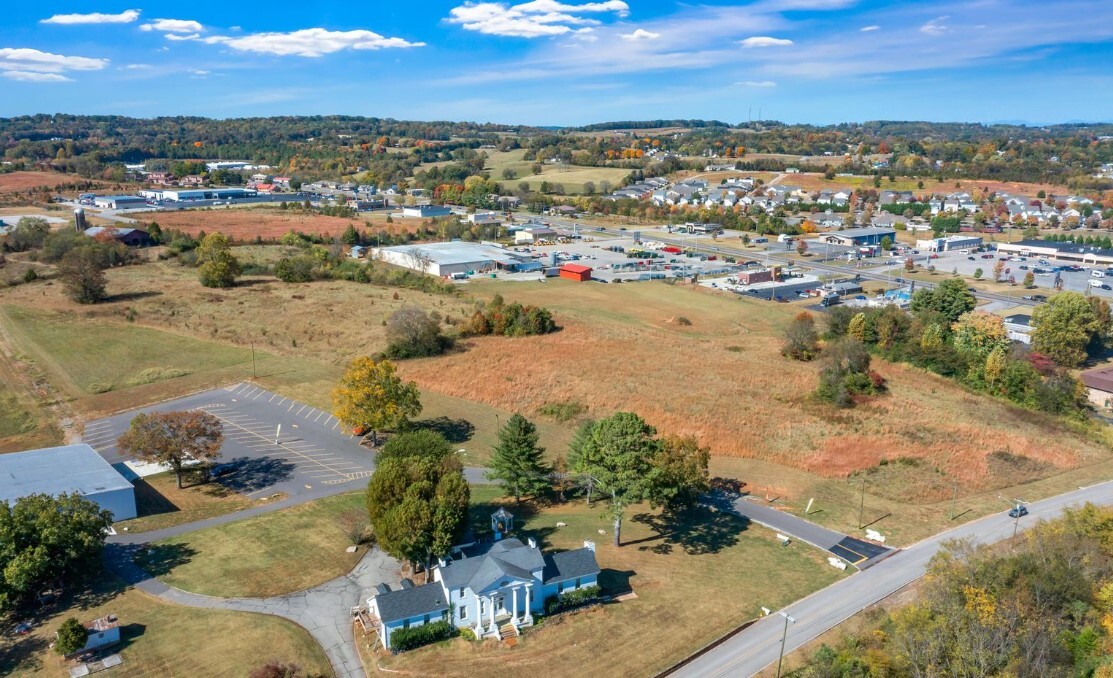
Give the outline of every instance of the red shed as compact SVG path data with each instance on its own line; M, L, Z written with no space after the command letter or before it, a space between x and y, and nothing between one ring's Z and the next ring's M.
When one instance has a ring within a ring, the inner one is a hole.
M575 264L568 263L561 266L559 272L560 277L578 281L588 281L591 279L592 269L591 267Z

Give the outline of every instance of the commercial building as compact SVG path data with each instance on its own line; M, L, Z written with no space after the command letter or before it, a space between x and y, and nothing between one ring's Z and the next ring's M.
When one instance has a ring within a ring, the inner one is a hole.
M416 205L412 206L406 206L402 208L402 217L421 218L431 218L448 216L452 214L451 209L447 207L439 205Z
M75 492L111 512L115 521L133 518L137 515L133 486L88 444L76 444L0 455L0 502L13 503L20 498L34 494L58 495Z
M207 200L220 200L253 197L259 193L255 190L235 187L227 187L223 188L191 189L182 189L178 190L172 189L160 191L161 195L159 199L164 201L181 202Z
M824 242L851 247L879 245L884 238L888 237L891 243L896 241L896 229L876 227L861 227L832 232L824 236Z
M1088 401L1096 406L1107 409L1113 407L1113 365L1086 371L1081 374L1081 379L1088 390Z
M773 269L763 269L765 270L747 271L743 271L738 274L738 279L740 284L747 285L764 282L769 282L773 280Z
M593 268L577 264L567 263L561 266L559 272L559 277L582 282L591 280Z
M917 240L917 249L934 252L952 251L964 249L974 249L982 246L983 242L982 238L978 236L953 235L955 236L950 236L921 240Z
M475 212L467 216L467 221L472 224L479 225L497 226L503 224L503 216L497 212Z
M547 227L534 227L520 230L515 233L515 244L532 244L540 241L553 240L557 235L555 230Z
M1030 344L1032 328L1031 323L1031 316L1027 314L1014 314L1004 318L1004 325L1007 335L1010 340L1025 344Z
M494 244L454 241L448 242L375 248L371 251L373 258L389 263L425 273L441 276L448 276L461 273L492 271L497 269L514 270L522 263L531 261L530 257L516 253Z
M1067 242L1060 242L1041 240L1023 240L1013 243L1002 243L997 246L998 252L1018 255L1043 257L1060 261L1074 262L1091 265L1113 265L1113 250Z
M146 199L139 196L98 196L93 199L93 204L97 207L105 209L118 209L141 208L147 206Z

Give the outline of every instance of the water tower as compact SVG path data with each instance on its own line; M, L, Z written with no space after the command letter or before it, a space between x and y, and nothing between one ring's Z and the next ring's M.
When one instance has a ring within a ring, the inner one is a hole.
M75 228L79 233L83 233L86 230L87 226L85 215L83 208L79 207L74 210L74 218Z

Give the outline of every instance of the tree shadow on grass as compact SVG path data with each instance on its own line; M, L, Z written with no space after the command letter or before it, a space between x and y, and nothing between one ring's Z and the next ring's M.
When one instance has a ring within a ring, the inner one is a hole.
M105 300L108 303L113 303L135 301L153 297L162 296L164 292L158 291L136 291L134 292L127 292L109 295Z
M0 646L0 675L7 676L14 676L24 674L43 669L43 662L41 657L48 649L48 639L38 635L12 636L6 633L7 640Z
M750 520L719 511L709 510L701 505L676 511L659 513L643 513L633 516L632 520L650 527L658 536L625 543L629 545L646 544L638 548L660 554L670 554L675 547L681 547L688 555L698 555L716 553L737 544L740 533L748 529ZM660 542L651 546L645 543L652 541Z
M452 419L445 416L413 422L414 428L430 430L441 434L445 439L454 444L461 444L471 440L476 427L470 422L464 419Z
M607 593L613 595L621 595L632 591L632 586L630 581L637 573L631 570L625 571L620 571L608 568L604 568L600 572L598 579L599 587Z
M193 556L197 555L197 550L185 544L171 544L147 545L141 549L135 549L132 555L134 564L153 577L160 577L169 574L175 569L190 562Z

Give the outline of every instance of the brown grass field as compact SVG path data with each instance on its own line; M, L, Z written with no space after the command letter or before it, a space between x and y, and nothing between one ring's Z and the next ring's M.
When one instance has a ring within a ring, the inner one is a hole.
M420 224L419 220L397 220L392 224L386 222L386 212L381 212L361 215L358 219L351 219L304 213L296 210L284 211L274 208L250 207L188 210L142 213L133 216L143 222L155 221L164 229L175 229L194 235L202 231L207 233L220 232L240 241L254 240L257 236L266 239L276 239L292 230L314 235L331 236L341 234L350 224L359 229L385 230L395 233L411 230Z
M948 180L941 182L929 177L923 179L924 188L917 188L918 179L899 177L892 182L883 177L879 191L890 190L909 190L919 196L926 196L936 193L944 194L961 191L973 194L977 191L1000 192L1033 197L1042 189L1049 194L1067 194L1072 192L1065 186L1059 185L967 179L958 181ZM873 178L864 176L841 177L837 176L829 181L820 173L801 173L799 174L786 174L779 183L801 187L809 191L818 191L825 188L836 188L873 189ZM962 185L956 188L956 182Z
M105 183L94 180L89 180L78 175L53 172L23 171L17 171L8 173L0 173L0 193L5 193L43 187L50 187L77 182L92 181L96 183Z
M509 300L548 306L564 329L547 337L469 339L452 355L399 363L401 374L422 386L425 409L420 418L466 421L475 428L462 444L471 464L485 463L499 423L515 410L536 419L550 456L564 454L574 422L560 424L539 413L546 404L570 401L587 407L586 416L601 417L618 410L636 411L665 434L693 434L712 450L714 472L747 481L749 491L778 498L785 509L800 512L810 496L825 508L811 519L846 530L856 527L859 484L850 474L869 469L867 509L879 515L892 511L888 534L895 540L915 539L945 527L955 483L967 509L980 513L996 510L1003 487L1029 499L1083 484L1113 472L1106 428L1076 428L965 390L953 382L907 366L877 362L876 369L889 380L890 392L842 412L811 401L819 365L787 361L779 355L781 326L799 309L678 285L651 283L609 286L554 280L547 284L474 281L465 288L481 298L499 292ZM288 285L263 277L249 278L232 291L208 290L198 284L195 271L169 261L108 271L112 302L81 308L63 298L59 285L41 282L0 291L5 309L0 324L67 399L78 418L116 411L222 383L251 378L250 344L255 343L259 384L325 409L343 365L353 357L384 349L383 320L401 306L413 304L459 319L471 312L473 300L340 282ZM259 256L260 248L242 248L244 257ZM881 460L912 460L880 467Z

